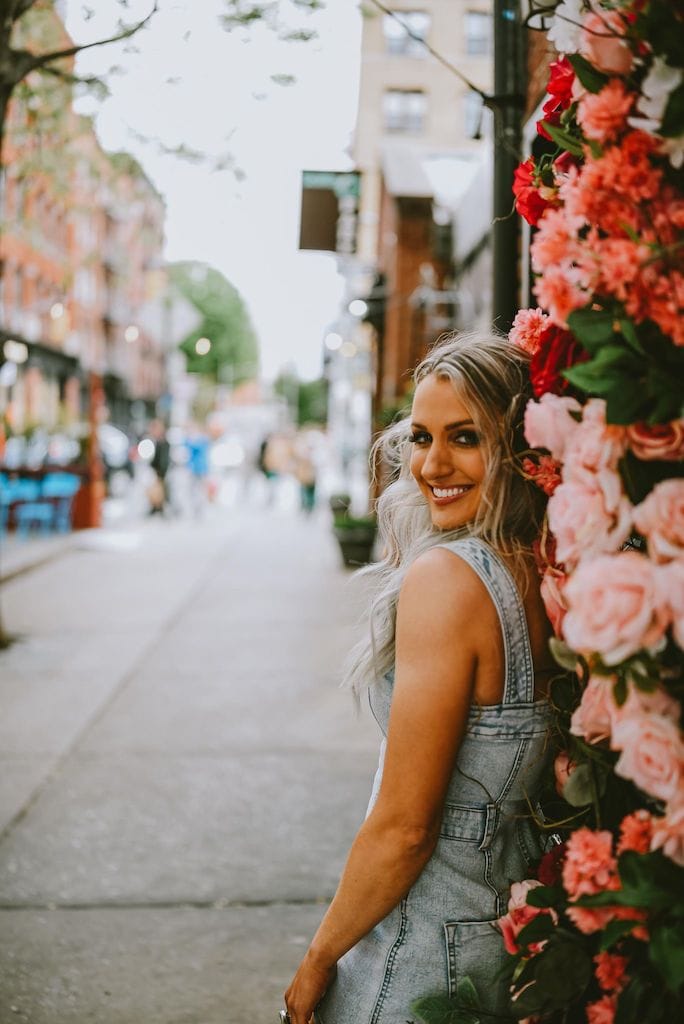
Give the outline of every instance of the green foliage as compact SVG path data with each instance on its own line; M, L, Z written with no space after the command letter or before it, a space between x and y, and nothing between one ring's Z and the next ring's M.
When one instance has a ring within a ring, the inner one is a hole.
M293 420L299 427L309 424L323 425L327 424L328 398L328 380L322 377L308 382L300 381L296 374L289 372L282 372L274 383L274 391L286 399Z
M609 76L599 71L585 58L579 54L571 54L568 58L581 84L591 93L598 93L609 81Z
M494 1019L493 1015L482 1009L477 991L470 978L466 976L457 983L456 994L454 998L444 995L439 995L424 997L412 1004L411 1009L424 1024L483 1024ZM513 1021L514 1017L504 1018L497 1016L496 1020L503 1024L507 1021Z
M588 395L606 399L608 421L617 424L630 424L642 420L652 424L670 421L681 416L684 409L684 352L665 337L654 323L646 320L637 327L626 318L619 304L612 304L606 308L597 308L595 303L573 312L567 317L570 330L592 357L588 362L581 363L564 372L564 376L576 387Z
M172 284L198 311L202 318L199 326L181 342L180 347L186 356L188 372L201 374L234 387L258 376L258 342L244 303L238 291L218 271L195 262L183 262L171 266L169 271ZM201 336L211 340L211 350L205 355L198 355L194 346Z

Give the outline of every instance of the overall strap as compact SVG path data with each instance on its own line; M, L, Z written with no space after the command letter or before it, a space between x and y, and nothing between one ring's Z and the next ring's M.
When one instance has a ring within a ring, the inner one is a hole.
M509 570L502 560L486 542L478 538L466 537L439 545L448 549L468 563L484 583L495 605L501 625L504 643L505 665L505 682L503 698L503 704L530 703L534 702L534 669L524 606L516 584Z

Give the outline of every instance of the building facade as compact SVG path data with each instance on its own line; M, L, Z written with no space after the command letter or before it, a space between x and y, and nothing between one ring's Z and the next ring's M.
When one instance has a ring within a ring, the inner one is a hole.
M0 314L0 417L4 435L26 435L35 430L76 432L88 419L94 375L101 380L105 406L100 415L126 428L130 423L132 405L137 402L143 415L152 415L166 391L164 322L162 316L164 203L136 161L127 154L108 154L101 148L90 120L74 113L69 86L51 78L49 84L35 76L17 89L10 107L5 148L5 174L2 203ZM50 31L50 43L62 46L70 44L56 8L48 4L41 12L41 32Z
M439 334L455 327L472 327L489 319L490 297L488 238L491 220L490 117L479 96L463 79L489 94L493 76L492 3L484 0L399 0L388 15L368 3L363 27L359 109L354 145L355 164L362 178L355 263L347 278L366 283L356 294L367 305L357 331L348 338L368 372L356 377L370 380L369 434L386 424L406 404L410 387L410 372Z

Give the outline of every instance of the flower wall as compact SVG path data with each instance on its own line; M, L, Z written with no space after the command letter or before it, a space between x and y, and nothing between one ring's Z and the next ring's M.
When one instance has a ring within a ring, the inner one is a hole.
M530 351L534 394L524 421L531 450L523 468L549 496L548 529L539 546L542 594L556 634L553 653L566 671L551 687L556 716L555 795L545 804L546 826L561 841L543 860L536 879L516 882L501 930L512 963L512 1014L520 1019L585 1024L659 1024L684 1018L684 741L682 729L684 610L684 4L681 0L564 0L551 11L549 37L560 53L553 65L539 133L549 141L546 155L520 164L514 183L517 210L535 229L530 253L538 307L519 311L509 338Z

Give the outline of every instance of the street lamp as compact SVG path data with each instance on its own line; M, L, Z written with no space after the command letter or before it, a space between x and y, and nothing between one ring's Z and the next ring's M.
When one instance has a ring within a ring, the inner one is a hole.
M329 332L324 339L325 346L331 351L336 351L340 349L343 343L342 336L336 332Z
M140 333L139 328L134 325L129 325L124 332L124 338L127 343L133 343L138 340Z
M364 317L368 311L368 304L362 299L358 298L351 301L348 306L348 310L351 315L358 318Z

